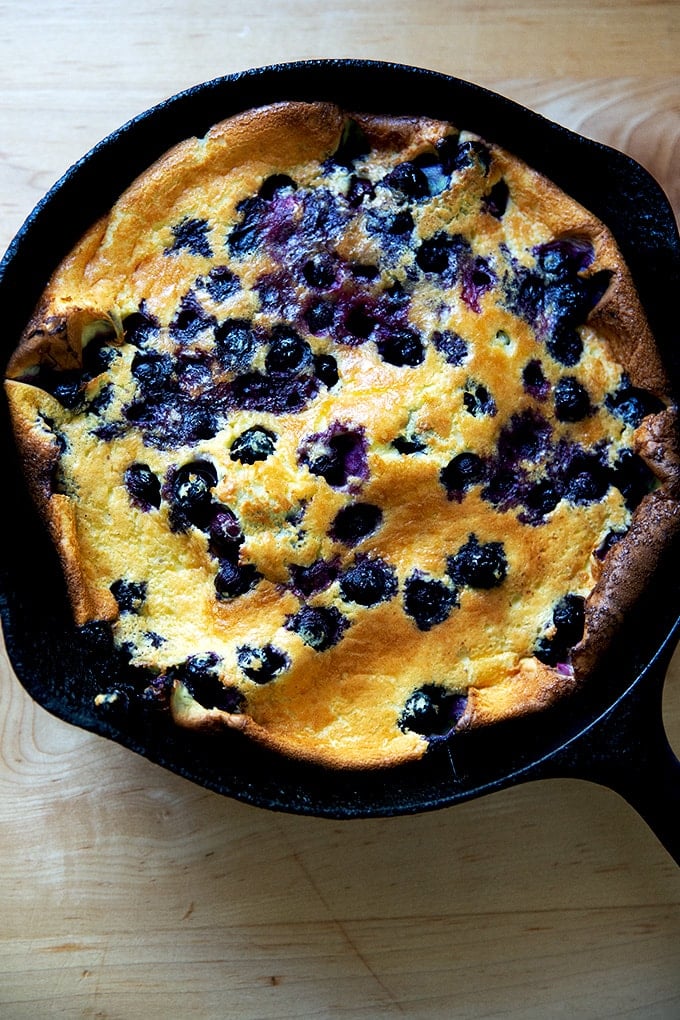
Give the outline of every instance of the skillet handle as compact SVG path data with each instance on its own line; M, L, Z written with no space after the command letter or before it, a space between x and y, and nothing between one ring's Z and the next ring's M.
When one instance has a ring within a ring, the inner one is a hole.
M667 668L674 650L675 641L670 640L660 651L632 689L586 731L546 763L546 773L555 778L578 778L594 782L609 788L621 795L643 818L676 863L680 866L680 762L671 748L664 729L662 714L663 685Z

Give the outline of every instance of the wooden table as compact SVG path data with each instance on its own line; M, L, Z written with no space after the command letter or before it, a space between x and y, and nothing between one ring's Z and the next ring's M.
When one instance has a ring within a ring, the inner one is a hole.
M680 873L640 819L610 791L573 781L548 782L507 791L442 812L400 819L341 823L268 813L211 794L102 739L59 722L29 700L3 657L0 661L0 1014L3 1019L127 1018L496 1017L578 1017L675 1018L680 1017ZM285 59L340 56L385 58L428 66L482 83L593 137L626 150L653 172L678 208L680 6L676 3L615 0L531 3L432 0L380 3L291 0L251 7L235 0L39 3L3 4L0 43L0 246L2 251L38 198L69 164L125 119L190 84L233 71ZM666 718L671 739L680 747L680 656L675 657L666 688Z

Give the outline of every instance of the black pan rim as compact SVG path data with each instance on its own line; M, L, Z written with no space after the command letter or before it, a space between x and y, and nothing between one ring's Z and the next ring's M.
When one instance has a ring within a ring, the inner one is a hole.
M134 736L94 717L82 718L76 707L53 695L25 668L25 636L21 630L21 611L13 590L12 565L2 564L0 579L0 607L9 655L21 683L36 701L62 719L116 741L147 758L206 787L259 807L331 818L378 817L408 814L446 806L520 782L538 765L583 735L645 680L660 652L678 633L677 598L656 625L652 647L621 688L597 707L587 702L576 719L573 706L557 710L557 726L563 738L533 758L517 760L498 775L480 774L473 754L473 775L453 775L457 767L465 768L470 742L462 752L462 767L450 757L451 747L437 747L422 760L425 774L414 784L407 776L414 769L423 773L421 763L371 773L345 770L332 771L316 766L288 762L252 746L234 751L260 760L252 776L236 785L219 760L208 756L202 771L193 761L172 756L177 752L170 733L159 742L143 731ZM476 99L482 107L518 120L539 135L548 137L600 167L605 160L617 180L625 180L658 210L671 210L656 181L630 157L576 133L485 88L439 72L386 61L332 59L290 62L249 69L194 85L137 115L98 143L63 174L24 221L0 265L0 294L15 284L19 266L33 246L43 218L59 220L64 195L108 155L161 120L161 137L153 143L160 149L144 161L145 166L181 138L200 131L184 132L168 143L168 132L173 130L172 116L180 110L182 124L197 103L204 119L216 101L236 106L225 114L263 104L259 101L240 104L249 94L257 97L283 89L282 98L332 99L351 80L407 81L432 98L433 91L454 93L459 103ZM680 280L680 246L672 212L661 224L667 259L664 281ZM288 767L288 787L277 792L262 780L262 769ZM533 730L523 721L510 725L510 741ZM379 796L379 787L389 774L393 788ZM15 327L27 320L25 296ZM368 103L365 108L384 111L385 104ZM427 777L431 771L438 778L432 787ZM462 124L472 130L484 135L475 124ZM480 741L489 746L488 731Z

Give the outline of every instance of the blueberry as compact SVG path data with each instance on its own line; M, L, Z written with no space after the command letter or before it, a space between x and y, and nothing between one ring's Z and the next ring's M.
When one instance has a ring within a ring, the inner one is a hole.
M398 436L391 443L392 447L397 450L400 454L407 455L418 453L423 451L427 448L425 442L415 436L408 437L404 436Z
M584 386L573 376L562 376L554 389L554 401L555 413L558 420L565 423L572 423L580 421L587 417L591 410L589 395Z
M368 503L353 503L342 508L336 516L331 527L330 534L335 540L351 546L357 544L380 527L383 516L382 511L378 506Z
M604 294L611 278L611 271L602 270L589 277L565 277L554 282L549 282L544 295L545 306L554 324L562 326L576 326L584 323L590 312L598 303Z
M262 427L254 426L241 433L233 442L230 449L230 460L248 464L252 464L258 461L266 460L274 451L277 437L274 433Z
M448 572L454 581L474 588L489 589L499 586L506 579L508 566L502 542L479 543L475 535L471 534L467 543L461 547L456 555L448 558Z
M585 601L583 597L573 594L566 594L555 606L553 612L553 620L556 630L556 637L566 649L577 644L583 636L585 620Z
M451 733L464 713L467 701L466 696L448 692L445 688L432 684L428 684L417 690L408 698L398 723L402 730L414 732L427 737L442 737Z
M428 197L430 193L428 178L422 169L410 162L406 161L397 165L383 178L382 183L399 192L407 198L416 200Z
M266 178L263 182L258 192L258 197L265 201L269 201L280 191L287 189L295 190L297 186L296 182L289 176L285 174L274 174Z
M347 194L347 201L351 208L357 208L362 204L364 200L374 197L375 191L373 184L368 178L352 175Z
M458 247L455 236L444 232L438 232L421 243L416 252L416 263L422 271L440 274L448 269Z
M509 195L509 190L507 184L502 177L482 199L482 209L499 220L505 212Z
M292 588L301 596L307 597L326 589L335 581L338 575L338 567L334 562L318 560L307 567L293 564L289 568L291 576Z
M346 118L338 144L330 159L332 163L349 168L353 166L356 160L368 154L371 150L370 142L361 126L354 119Z
M459 141L459 135L456 133L451 133L438 140L435 144L435 149L439 160L445 172L450 174L454 167L454 162L458 153Z
M159 508L161 500L161 488L159 479L151 470L148 465L141 463L133 463L126 470L124 476L125 485L133 505L144 511L149 511L152 507Z
M310 436L299 451L299 461L308 465L310 473L323 477L328 484L334 487L343 487L351 476L366 478L368 474L366 455L366 442L362 431L353 431L333 426L326 433Z
M218 325L214 333L216 348L216 353L221 365L228 370L236 370L248 368L251 364L258 345L251 325L247 320L239 319L228 319Z
M30 380L52 395L64 407L69 410L74 410L83 404L84 396L83 391L85 380L81 372L77 370L56 371L46 366L41 366L38 376Z
M304 643L317 651L323 651L337 644L348 625L347 619L334 607L319 607L303 606L295 615L289 618L286 627L300 636Z
M552 429L547 420L540 414L532 409L512 415L509 422L502 428L498 438L498 454L502 464L513 464L523 461L536 461L548 448Z
M335 282L335 270L331 259L326 255L317 254L307 261L302 268L302 273L307 283L312 287L319 289L327 289Z
M314 368L317 378L329 388L329 389L336 385L339 380L338 368L336 359L332 355L322 354L314 356Z
M321 299L312 302L308 307L304 315L304 319L309 331L313 334L318 334L326 330L333 324L335 315L335 306L333 302Z
M374 280L380 275L380 268L376 265L365 263L356 263L350 264L349 268L352 276L359 279Z
M348 333L357 338L363 340L368 338L372 332L376 324L376 319L366 308L359 304L351 306L345 318L344 326Z
M456 591L442 582L433 578L427 578L419 572L415 572L405 581L404 592L404 610L413 619L420 630L425 631L442 622L448 618L453 607L457 605L457 595Z
M312 359L311 349L308 343L289 327L279 326L274 329L265 361L266 372L279 375L294 375L309 365Z
M608 395L605 401L606 407L616 416L632 427L636 429L647 415L659 413L665 409L665 405L653 394L646 390L632 386L625 381L623 385L613 394Z
M262 578L252 563L240 565L229 558L220 561L220 565L214 583L217 595L224 598L234 598L242 595L253 589Z
M171 524L173 530L184 531L191 524L201 529L208 526L211 514L211 490L217 483L217 474L213 464L204 460L197 460L184 465L175 471L170 482L171 516Z
M415 222L411 213L409 210L401 210L395 213L385 215L382 220L382 230L388 235L396 237L400 237L404 235L411 234L415 226Z
M535 326L543 306L545 294L545 288L542 278L536 274L529 271L524 268L520 268L515 275L510 288L509 299L509 306L513 312L529 323Z
M450 182L450 176L445 170L439 157L433 152L424 152L413 159L412 164L423 173L427 181L429 195L433 196L439 194L449 186Z
M229 507L221 505L214 505L208 527L209 543L209 549L212 555L219 559L229 559L236 563L238 556L238 549L245 539L237 517Z
M242 713L245 703L245 697L234 685L223 685L215 669L220 659L213 652L201 655L194 655L175 667L174 671L195 700L206 709L216 708L229 713Z
M378 340L377 346L382 359L388 363L400 367L406 366L415 367L425 361L425 350L421 337L412 329L403 328L391 332L386 336Z
M127 316L122 322L124 333L125 341L130 344L140 347L145 345L148 340L156 336L160 330L160 324L157 318L147 313L142 307L139 312L133 313Z
M640 456L628 449L624 449L619 455L613 467L611 478L612 484L620 491L624 498L626 506L631 511L635 509L646 495L653 489L656 479L653 473Z
M543 399L547 394L549 388L549 384L544 374L541 362L536 359L531 359L525 366L522 372L522 380L525 390L538 399Z
M289 667L290 661L287 654L269 643L260 648L245 646L239 648L237 654L237 662L244 674L250 679L259 684L268 683Z
M146 582L135 582L120 578L113 582L110 586L110 590L114 597L121 613L138 613L142 606L146 598L147 587Z
M440 471L440 481L450 496L460 495L476 484L482 481L486 476L486 465L480 456L472 452L463 452L453 457Z
M392 598L397 590L397 579L394 570L380 559L374 559L362 558L342 576L339 583L343 598L347 601L354 602L363 606L372 606Z
M141 389L151 393L161 391L169 387L173 379L173 360L170 355L151 352L136 353L131 364L131 373L139 384Z
M171 334L181 343L187 343L196 338L201 331L214 325L215 319L206 313L197 300L195 294L191 291L181 299L180 307L169 326Z
M476 163L479 165L485 175L487 174L491 164L491 155L488 149L482 142L475 140L469 140L459 143L452 160L453 164L452 169L457 170L465 169L472 166Z
M206 277L200 281L201 286L205 288L214 302L220 303L225 301L240 289L240 282L238 277L226 266L222 265L213 267Z
M468 355L468 345L466 341L456 333L451 331L438 331L432 334L432 340L436 349L442 354L447 362L454 366L460 366Z
M524 497L523 502L530 514L535 514L542 517L554 510L560 501L561 497L559 491L553 482L547 479L542 479L532 486Z
M213 253L208 240L209 225L207 220L185 217L180 223L172 226L174 240L172 245L166 250L166 254L185 248L192 254L207 257L211 257Z
M94 378L107 370L115 359L119 356L119 352L116 348L111 346L111 334L104 336L97 336L83 347L82 356L84 373L90 378Z
M538 265L542 273L547 277L555 279L562 279L570 275L575 275L592 263L594 256L594 251L590 242L583 238L562 238L538 246L535 250Z
M581 504L598 501L604 497L610 485L609 471L604 467L596 454L582 452L574 455L566 466L560 473L561 479L564 489L564 495L570 502Z
M568 325L558 325L553 330L546 342L546 348L553 359L560 364L571 368L580 361L583 351L583 341L575 328Z
M609 530L595 552L595 554L599 560L604 560L611 548L624 538L627 532L625 531Z
M494 400L484 385L471 383L473 384L467 384L472 387L465 390L463 394L463 403L466 410L474 417L483 416L494 416L496 413L496 405Z

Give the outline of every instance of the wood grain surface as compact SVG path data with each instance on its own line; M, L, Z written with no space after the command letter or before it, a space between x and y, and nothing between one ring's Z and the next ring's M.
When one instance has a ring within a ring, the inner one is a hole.
M339 823L264 812L209 793L115 745L56 720L29 699L0 653L0 1020L207 1018L407 1017L424 1018L680 1017L680 872L643 823L613 792L573 780L531 784L436 813L398 819ZM654 174L680 212L679 4L640 0L475 2L393 0L388 8L377 3L291 0L250 8L233 0L149 0L145 3L29 2L0 4L0 249L4 249L37 200L73 161L126 119L188 85L237 70L288 59L355 56L403 61L455 74L499 91L574 129L628 152ZM666 684L665 717L672 744L680 749L680 654L676 654Z

